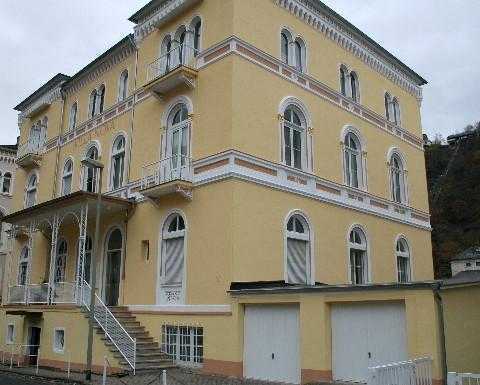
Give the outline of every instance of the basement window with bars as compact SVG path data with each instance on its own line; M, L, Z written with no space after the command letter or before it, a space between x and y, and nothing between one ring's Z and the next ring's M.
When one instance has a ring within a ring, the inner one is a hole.
M174 359L177 363L189 366L201 366L203 363L203 328L195 326L184 326L162 325L162 351Z

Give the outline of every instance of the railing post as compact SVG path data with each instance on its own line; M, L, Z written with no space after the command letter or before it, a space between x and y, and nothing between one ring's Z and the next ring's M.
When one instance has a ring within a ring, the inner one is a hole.
M447 385L459 385L458 376L458 374L454 372L449 372L447 375Z
M162 385L167 385L167 376L165 368L162 372Z
M133 366L133 373L135 376L136 372L136 351L137 341L135 337L134 342L134 349Z
M67 376L68 380L70 378L71 364L71 351L69 351L68 354L68 361L67 372Z
M37 351L36 366L36 374L37 376L39 372L39 368L40 352L40 347Z
M107 377L107 358L108 357L104 356L104 363L103 372L102 381L102 385L106 385Z

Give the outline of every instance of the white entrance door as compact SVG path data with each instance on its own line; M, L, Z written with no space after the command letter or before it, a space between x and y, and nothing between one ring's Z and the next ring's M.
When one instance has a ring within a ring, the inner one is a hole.
M299 335L299 306L254 305L245 307L244 350L244 377L262 380L295 383L300 383Z
M407 360L408 356L407 349L405 305L393 303L379 304L345 304L332 306L331 318L332 322L332 352L333 376L335 380L366 382L368 377L368 367Z

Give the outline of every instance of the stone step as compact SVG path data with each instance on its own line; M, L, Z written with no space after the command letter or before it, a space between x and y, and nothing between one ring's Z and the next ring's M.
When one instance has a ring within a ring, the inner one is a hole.
M143 371L153 371L167 369L176 367L175 366L175 365L171 360L170 362L153 364L137 364L136 367L136 372ZM131 367L128 365L121 365L121 369L122 368L126 370L131 370Z

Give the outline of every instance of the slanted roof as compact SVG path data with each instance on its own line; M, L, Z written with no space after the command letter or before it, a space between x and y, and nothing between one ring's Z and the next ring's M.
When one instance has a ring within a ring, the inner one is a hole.
M464 260L471 260L480 259L480 246L474 246L476 247L471 247L465 250L451 258L451 261Z
M35 91L16 106L15 105L14 110L21 112L22 111L35 100L49 91L53 89L70 78L69 76L61 73L60 72Z
M442 281L442 288L448 288L456 286L461 286L480 285L480 271L471 270L469 271L463 271L457 274L453 277Z
M157 7L169 0L153 0L149 2L139 10L132 15L128 20L134 23L137 23L147 15L150 13Z
M12 153L12 154L16 154L17 153L18 145L16 144L12 145L6 144L0 144L0 150Z
M125 45L131 44L133 48L135 47L133 34L129 34L123 38L118 42L96 58L80 70L77 73L70 77L68 82L66 82L64 86L67 87L74 81L76 80L100 63L107 57L114 52L119 48Z

